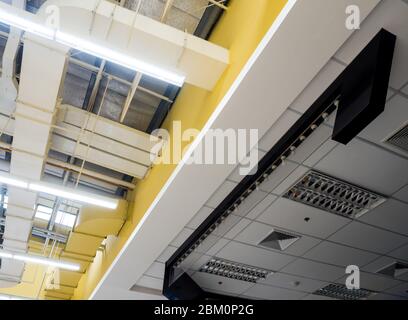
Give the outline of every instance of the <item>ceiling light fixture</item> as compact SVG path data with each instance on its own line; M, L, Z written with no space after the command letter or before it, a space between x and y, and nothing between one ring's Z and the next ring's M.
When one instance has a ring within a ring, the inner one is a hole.
M97 44L95 42L86 40L51 28L46 27L40 23L33 22L26 18L21 17L16 14L9 13L5 7L10 5L0 4L4 8L0 8L0 22L13 26L25 31L50 40L53 40L61 44L95 56L141 73L174 85L180 87L184 84L185 76L160 68L148 63L111 49L105 46ZM34 20L36 16L32 15Z
M110 209L116 209L118 205L118 200L116 199L105 197L100 196L89 193L81 192L68 188L60 187L56 185L39 182L31 182L16 178L4 173L0 174L0 182L8 185L37 192L40 192L84 203L107 208Z
M53 259L42 257L30 255L22 253L13 253L8 251L0 250L0 257L3 258L16 260L21 261L28 263L40 264L41 265L56 267L62 269L73 271L79 271L80 267L79 264Z

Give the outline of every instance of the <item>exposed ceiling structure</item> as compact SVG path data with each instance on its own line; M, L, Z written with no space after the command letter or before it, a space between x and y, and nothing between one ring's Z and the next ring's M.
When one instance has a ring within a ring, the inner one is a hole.
M202 288L213 293L250 299L408 299L408 157L406 139L408 115L408 18L408 6L405 1L385 0L371 7L360 4L368 15L361 27L349 38L350 34L331 40L339 42L338 47L319 62L322 66L310 79L302 92L287 106L277 120L265 133L259 143L260 158L266 154L352 61L382 27L398 36L385 111L362 132L346 146L331 140L335 114L326 119L283 164L275 171L229 216L210 233L200 246L186 256L179 266L185 272ZM204 204L190 215L168 198L160 200L179 212L187 222L168 243L163 242L165 247L149 266L137 267L134 278L116 273L130 263L130 254L125 251L94 295L96 299L108 297L108 288L124 288L135 278L134 286L128 286L133 292L150 292L160 296L165 276L165 264L242 180L237 167L233 169L225 166L201 176L190 168L185 171L202 182L202 193L211 194L204 199ZM340 212L335 206L328 208L321 197L309 203L297 193L301 186L312 192L321 191L321 185L332 186L357 195L358 202L349 201L348 205L365 204L358 209L342 206ZM361 270L361 290L351 293L345 287L345 268L349 265L358 265ZM263 61L262 68L255 64L250 74L253 79L262 79L260 70L268 71L268 63ZM225 178L215 187L205 184L211 173L213 179L224 174ZM280 104L287 91L279 91L271 85L269 91L282 93L276 99ZM159 216L161 203L151 210L152 220ZM183 178L174 178L174 188L183 189ZM256 97L266 97L267 87L258 89ZM295 66L305 72L312 72L310 64ZM232 278L224 274L232 268L236 274ZM299 15L301 4L297 4L292 10ZM245 87L233 93L241 98ZM129 243L129 249L137 250L138 244ZM265 103L257 99L256 111ZM269 73L268 81L278 87L273 78ZM276 35L276 45L282 39ZM307 51L308 60L314 55ZM293 82L293 89L298 85L297 80ZM141 241L142 237L136 234L135 238ZM329 21L328 28L336 24ZM247 278L256 274L257 279ZM203 199L197 195L197 203ZM190 198L186 206L192 206ZM336 34L332 29L327 34Z
M1 89L2 93L0 119L1 135L1 171L29 181L40 181L52 186L61 186L91 195L119 199L119 206L115 212L106 212L65 197L41 192L35 192L4 185L1 194L1 243L4 250L35 253L80 263L80 272L66 272L62 277L62 290L45 292L46 299L69 299L80 278L108 235L116 235L126 220L127 206L126 197L138 181L145 178L158 151L151 150L161 140L149 134L161 126L179 92L179 87L170 83L108 61L94 55L46 40L29 33L21 37L21 29L0 24ZM189 65L197 59L211 59L223 69L228 58L228 51L191 35L195 31L208 7L208 1L176 1L172 3L145 1L121 1L115 6L99 0L94 13L98 28L109 23L103 20L107 9L140 19L158 33L171 32L177 40L169 48L168 64L172 65L178 51L183 53L179 65L173 67L182 69L187 81L202 81L203 86L211 85L212 71L196 76ZM24 262L1 258L0 286L8 287L21 283L25 267ZM45 1L1 1L22 10L43 16ZM61 8L63 15L65 7L86 11L88 2L82 8L80 2L66 1ZM63 16L67 31L74 20ZM145 49L148 53L150 44L158 39L146 40ZM151 19L177 27L181 32ZM203 53L197 51L197 47L209 49ZM115 16L115 22L121 24L120 17ZM95 38L101 31L95 27ZM224 57L218 61L218 52ZM180 42L184 38L184 47Z

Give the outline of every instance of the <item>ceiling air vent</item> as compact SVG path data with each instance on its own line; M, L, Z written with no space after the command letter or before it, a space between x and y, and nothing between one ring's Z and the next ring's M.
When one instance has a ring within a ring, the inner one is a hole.
M266 279L267 276L272 273L270 270L263 269L234 262L218 258L214 258L205 264L200 268L200 272L203 272L220 276L228 278L235 279L248 282L255 283L260 279Z
M352 218L357 218L385 201L385 198L372 192L350 184L332 177L313 171L309 171L305 176L288 190L283 197L336 214L346 216Z
M389 276L395 278L396 278L400 277L408 272L408 264L403 263L399 262L395 262L390 265L378 271L377 273Z
M365 289L347 289L346 285L338 284L330 284L318 290L313 293L315 295L323 296L337 299L346 300L356 300L365 299L376 293Z
M408 152L408 125L405 125L405 126L394 134L389 138L386 141L386 143L390 144L406 152Z
M266 238L259 243L259 245L268 248L283 251L285 250L294 243L298 240L300 239L300 237L295 235L284 232L283 231L273 230Z

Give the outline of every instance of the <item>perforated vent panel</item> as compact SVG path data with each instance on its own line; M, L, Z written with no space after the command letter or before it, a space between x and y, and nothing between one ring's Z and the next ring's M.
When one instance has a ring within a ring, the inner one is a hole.
M344 300L358 300L367 298L375 293L371 291L364 289L355 289L349 290L345 285L337 284L331 284L323 288L314 292L315 295L325 296L327 297Z
M407 125L401 129L387 140L387 143L399 148L400 149L401 149L408 153L408 125Z

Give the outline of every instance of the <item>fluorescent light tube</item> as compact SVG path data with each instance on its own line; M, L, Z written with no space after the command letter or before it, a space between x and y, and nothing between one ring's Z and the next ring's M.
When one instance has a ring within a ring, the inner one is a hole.
M67 188L58 188L57 186L35 183L30 183L28 188L33 191L45 193L72 200L94 205L104 207L110 209L116 209L119 202L115 199L110 199L96 196L96 195L89 194L77 192Z
M3 9L0 9L0 21L11 26L16 27L25 31L47 39L54 40L59 43L67 46L87 53L136 71L172 84L180 87L184 84L185 76L169 71L140 60L131 57L109 48L84 39L79 38L75 36L46 27L40 23L36 23L15 14L12 14ZM34 14L32 18L36 18Z
M9 176L4 174L0 174L0 183L2 183L13 186L21 188L28 188L28 183L22 180L14 178L9 177Z
M55 35L55 40L62 44L101 58L115 63L125 67L164 81L180 87L182 86L185 80L185 77L163 69L142 61L133 58L103 46L76 37L59 31L57 31Z
M0 257L3 258L16 260L21 261L28 263L40 264L41 265L57 267L58 268L73 271L80 271L80 265L76 263L72 263L64 261L36 256L20 253L14 253L2 250L0 250Z

